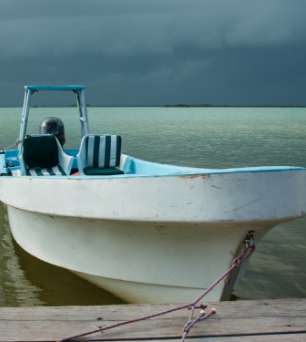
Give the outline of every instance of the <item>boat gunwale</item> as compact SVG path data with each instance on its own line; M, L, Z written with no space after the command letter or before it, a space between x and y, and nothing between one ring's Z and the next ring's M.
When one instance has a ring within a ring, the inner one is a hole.
M125 222L129 223L134 222L138 224L158 224L186 226L186 225L199 226L215 226L216 228L221 225L229 225L228 229L231 229L233 225L239 224L240 225L245 225L246 233L249 229L248 224L256 225L258 224L263 226L262 228L263 230L265 225L269 225L273 223L273 227L274 226L288 222L294 220L301 218L301 216L294 215L283 217L277 217L269 219L254 219L250 220L238 219L227 219L215 221L211 220L204 221L202 220L188 220L184 221L180 220L179 221L171 220L165 220L153 218L140 219L134 218L120 218L116 217L115 219L106 217L101 218L86 216L82 215L78 216L51 213L46 211L36 211L29 209L22 208L21 206L13 205L9 203L0 201L2 203L6 206L22 211L35 214L51 216L51 217L68 219L70 218L74 218L78 220L83 220L87 221L90 220L94 221L113 222ZM302 215L305 216L306 212Z
M220 171L193 172L179 173L159 174L151 174L131 173L116 175L92 175L88 176L84 175L60 175L48 176L50 175L42 176L25 175L19 176L11 176L5 175L1 176L1 179L58 179L81 180L113 179L140 178L149 178L172 177L178 178L183 177L206 177L220 175L258 174L272 173L305 172L306 168L300 167L286 167L283 169L266 169L250 170L247 168L239 170L232 171L225 169L220 169Z

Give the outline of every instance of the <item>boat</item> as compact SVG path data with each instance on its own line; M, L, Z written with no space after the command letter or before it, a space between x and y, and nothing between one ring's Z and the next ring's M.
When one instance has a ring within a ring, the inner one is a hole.
M257 243L273 226L304 216L306 211L305 168L289 166L270 166L221 169L196 168L163 164L146 161L121 153L121 136L103 133L99 135L90 133L85 97L85 87L80 85L53 86L31 85L26 87L17 149L8 149L0 152L0 199L7 207L10 227L13 237L22 248L32 255L46 262L66 269L131 303L171 303L188 302L203 290L227 268L238 254L249 231L254 232ZM29 135L27 129L32 95L45 91L72 91L76 96L82 136L79 149L64 150L57 132L50 131ZM214 289L206 299L216 301L229 299L237 274L231 280Z

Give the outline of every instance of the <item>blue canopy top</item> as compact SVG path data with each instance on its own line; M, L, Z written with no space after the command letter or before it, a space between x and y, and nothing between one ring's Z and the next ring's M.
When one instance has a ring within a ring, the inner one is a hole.
M81 85L26 85L25 88L25 90L30 90L31 92L44 91L80 91L85 89L85 86Z

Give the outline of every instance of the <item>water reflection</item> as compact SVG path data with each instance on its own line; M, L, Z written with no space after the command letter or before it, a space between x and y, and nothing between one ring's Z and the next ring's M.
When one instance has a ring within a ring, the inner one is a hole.
M262 299L267 298L306 297L306 271L305 267L306 255L306 218L302 218L273 228L258 245L256 252L251 258L246 266L244 271L237 284L236 289L236 294L241 298Z
M27 253L17 245L10 235L5 207L0 203L0 306L18 306L41 305L77 305L111 304L122 303L119 299L108 293L83 280L66 270L50 265L35 258Z
M7 216L5 207L0 202L0 278L0 306L16 306L39 305L45 304L40 298L41 289L37 286L32 284L27 278L24 271L19 263L19 259L15 251L15 246L9 231Z

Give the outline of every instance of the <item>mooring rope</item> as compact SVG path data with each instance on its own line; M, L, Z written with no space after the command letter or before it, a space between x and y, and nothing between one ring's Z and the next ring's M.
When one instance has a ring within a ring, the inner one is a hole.
M57 342L71 342L74 340L81 338L97 333L117 328L123 326L158 317L186 309L191 310L188 319L183 328L181 342L184 342L191 329L198 323L206 319L217 313L215 308L211 308L207 311L208 306L201 303L202 299L234 271L255 251L255 240L253 231L249 231L244 242L244 246L238 256L234 258L229 268L214 281L209 285L207 289L191 303L182 305L166 310L158 312L154 314L148 315L102 327L83 333L58 340ZM199 314L194 318L195 309L200 309Z

